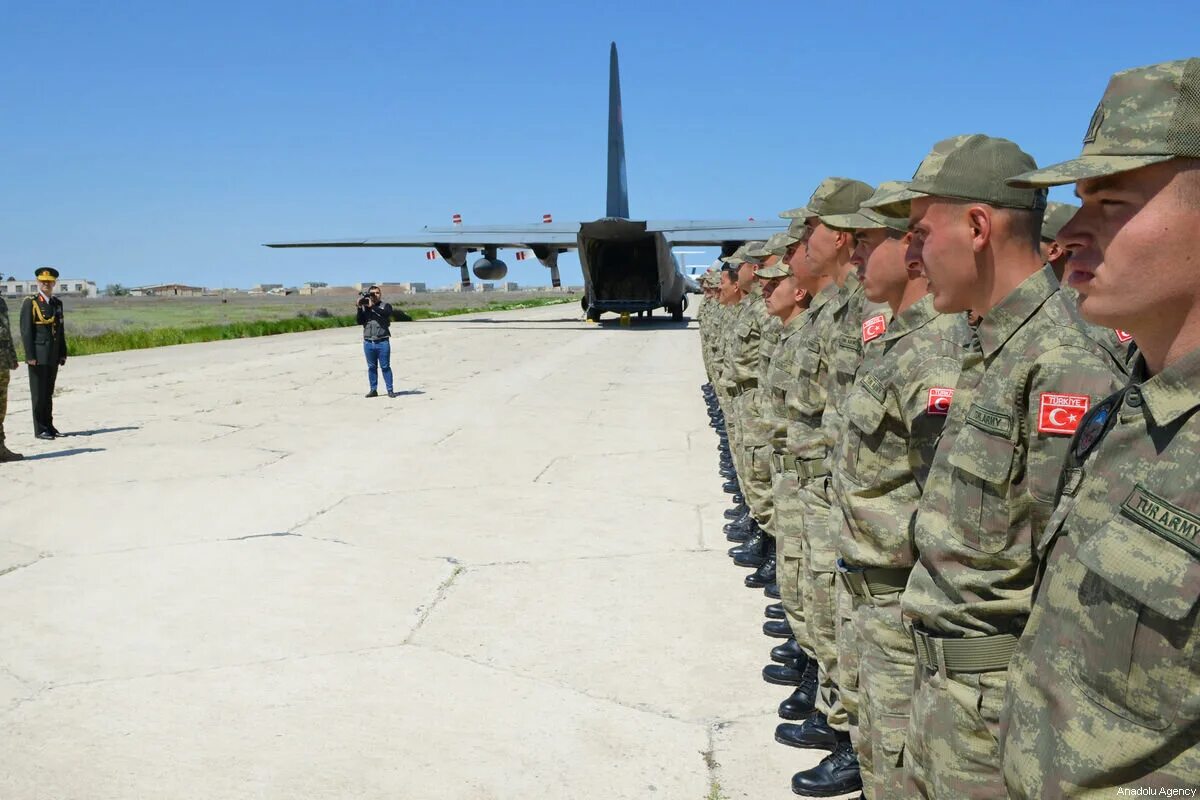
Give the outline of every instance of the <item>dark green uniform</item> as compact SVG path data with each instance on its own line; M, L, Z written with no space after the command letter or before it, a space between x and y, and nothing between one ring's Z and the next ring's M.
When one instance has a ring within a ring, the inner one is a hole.
M29 373L35 434L56 433L53 423L53 396L58 368L65 363L68 353L68 349L63 320L63 305L59 298L39 295L25 299L22 306L20 320L21 333L27 362L33 359L36 363L29 366Z

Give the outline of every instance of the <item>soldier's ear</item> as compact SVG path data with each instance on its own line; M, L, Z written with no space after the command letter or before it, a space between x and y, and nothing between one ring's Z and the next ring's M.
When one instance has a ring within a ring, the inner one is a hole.
M967 223L970 228L974 253L979 253L989 244L993 231L993 221L991 211L987 207L979 205L971 205L966 208Z

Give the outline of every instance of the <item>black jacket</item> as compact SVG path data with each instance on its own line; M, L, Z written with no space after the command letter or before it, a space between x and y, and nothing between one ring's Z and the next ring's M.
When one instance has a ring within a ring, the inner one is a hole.
M68 349L63 320L63 304L59 298L53 296L45 302L39 294L25 299L22 305L20 317L20 328L26 360L35 359L39 366L48 366L65 362L68 354Z
M363 333L364 339L376 340L390 338L390 324L392 317L392 308L390 304L385 302L368 307L364 305L360 305L357 310L357 323L363 326Z

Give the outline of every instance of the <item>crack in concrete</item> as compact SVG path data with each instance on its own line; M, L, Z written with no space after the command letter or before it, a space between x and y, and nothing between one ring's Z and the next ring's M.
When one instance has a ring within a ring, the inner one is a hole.
M436 447L440 445L456 435L463 429L460 427L453 430L453 431L434 442L432 446Z
M540 482L541 479L556 463L564 457L555 457L535 476L532 482L536 483Z
M17 571L34 565L48 558L53 557L53 555L48 553L39 553L39 555L33 560L16 564L2 569L0 569L0 577L4 577Z
M270 532L272 533L252 534L239 537L233 537L222 541L244 541L252 539L280 537L287 537L306 538L299 534L291 532Z
M445 598L458 577L468 569L457 560L451 557L441 557L453 566L451 573L439 585L429 603L418 607L418 617L416 622L401 644L409 644L430 617L435 609Z
M720 763L716 761L715 754L716 745L715 734L719 728L723 727L723 723L716 723L709 726L707 732L707 749L699 752L705 764L709 791L704 800L728 800L723 791L719 778Z

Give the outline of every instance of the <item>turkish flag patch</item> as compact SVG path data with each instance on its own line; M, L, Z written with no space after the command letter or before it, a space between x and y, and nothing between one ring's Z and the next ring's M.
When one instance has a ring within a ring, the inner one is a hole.
M877 338L886 332L886 318L882 313L869 318L862 323L862 340L864 344L869 342Z
M947 415L950 407L955 390L953 388L939 387L933 387L929 389L927 403L927 414L936 415Z
M1115 334L1119 342L1123 344L1132 341L1133 338L1132 334L1120 329L1114 329Z
M1058 435L1074 435L1090 404L1090 398L1085 395L1050 393L1040 394L1038 433Z

